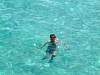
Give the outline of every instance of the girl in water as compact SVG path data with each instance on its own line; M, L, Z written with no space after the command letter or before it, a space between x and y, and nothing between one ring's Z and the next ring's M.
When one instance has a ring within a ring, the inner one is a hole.
M42 59L49 59L49 62L50 60L51 62L56 55L57 42L58 43L56 40L56 35L54 34L50 34L50 41L46 42L41 48L42 48L46 45L48 45L46 52L46 54L44 58Z

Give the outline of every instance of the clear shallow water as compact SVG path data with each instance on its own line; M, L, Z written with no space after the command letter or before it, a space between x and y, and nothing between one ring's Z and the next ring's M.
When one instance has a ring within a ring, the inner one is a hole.
M0 0L0 75L100 75L100 1L98 0ZM53 63L47 63L47 61L43 61L40 59L44 56L46 47L42 49L43 50L36 48L39 47L49 39L49 34L51 33L55 33L60 41L64 43L59 46L57 56L54 61ZM66 48L64 44L68 44L69 49Z

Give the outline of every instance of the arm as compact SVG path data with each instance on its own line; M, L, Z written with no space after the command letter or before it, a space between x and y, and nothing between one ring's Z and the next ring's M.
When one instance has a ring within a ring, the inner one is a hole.
M48 42L47 42L40 48L42 49Z
M56 44L59 45L61 45L63 48L68 50L69 48L69 47L66 42L61 42L63 41L56 40Z
M58 40L56 40L56 44L58 45L62 43Z

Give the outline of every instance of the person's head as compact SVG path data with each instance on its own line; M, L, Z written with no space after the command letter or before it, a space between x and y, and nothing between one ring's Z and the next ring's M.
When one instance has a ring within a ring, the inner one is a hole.
M55 41L56 37L56 35L54 34L50 34L50 39L51 41Z

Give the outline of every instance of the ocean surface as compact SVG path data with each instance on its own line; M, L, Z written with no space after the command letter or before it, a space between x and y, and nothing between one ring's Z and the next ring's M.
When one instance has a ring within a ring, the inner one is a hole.
M0 75L100 75L100 0L0 0ZM40 60L44 57L47 46L46 45L43 49L39 49L45 42L49 40L49 36L51 33L55 33L57 37L57 38L60 42L57 49L57 54L53 61L54 62L48 63L48 60Z

